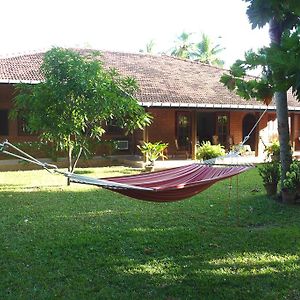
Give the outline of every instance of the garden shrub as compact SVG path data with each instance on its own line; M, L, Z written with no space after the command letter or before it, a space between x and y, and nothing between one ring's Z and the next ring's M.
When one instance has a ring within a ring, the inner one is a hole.
M197 146L196 157L197 159L202 160L206 160L214 158L225 155L225 151L224 146L220 145L221 144L216 145L212 145L209 140L205 142L202 142L201 145Z

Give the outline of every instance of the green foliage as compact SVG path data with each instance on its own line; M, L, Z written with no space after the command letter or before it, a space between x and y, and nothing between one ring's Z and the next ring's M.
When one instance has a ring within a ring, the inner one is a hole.
M196 158L200 160L205 160L203 161L225 155L225 150L223 146L219 144L217 145L211 145L210 141L205 141L207 142L202 142L200 146L197 146L196 154Z
M203 33L200 42L196 43L192 42L191 39L192 33L183 32L178 38L176 44L171 53L172 56L180 57L181 58L193 60L212 65L220 66L224 66L224 61L217 56L225 49L221 48L219 44L215 45L209 37L209 36Z
M157 160L159 157L164 158L168 158L163 154L164 150L168 147L168 143L157 142L151 143L153 142L144 142L143 145L140 146L140 145L137 146L144 155L146 155L146 156L152 164L153 164L155 160Z
M123 77L114 69L105 69L98 52L82 55L77 52L59 48L54 48L45 54L42 70L45 79L42 83L35 85L18 85L18 94L15 99L15 109L12 116L21 115L26 121L28 131L39 134L42 141L50 142L56 145L57 149L70 152L74 151L80 154L82 150L88 151L89 146L88 142L90 138L100 140L105 131L104 125L108 120L113 119L117 121L117 125L130 131L136 128L142 128L150 123L151 118L138 103L132 95L137 91L138 87L134 79L129 77Z
M260 28L264 26L273 18L277 21L283 23L284 28L293 29L299 21L300 10L299 1L297 0L281 1L283 0L242 0L249 4L247 9L247 13L248 17L253 29L257 27Z
M211 65L214 65L222 67L224 65L224 61L219 58L218 56L224 49L225 48L221 48L219 44L215 45L213 43L209 36L205 34L202 34L202 40L194 45L194 50L191 55L191 59L197 61Z
M273 183L277 185L278 182L280 178L280 164L276 161L272 161L274 162L269 162L259 165L258 169L259 175L260 175L262 179L264 184Z
M280 145L278 140L277 140L275 141L274 141L269 145L265 148L264 152L266 152L268 158L273 160L273 159L277 160L275 159L279 160L280 154Z
M287 172L284 180L283 181L283 188L288 190L291 191L295 191L300 188L300 162L296 160L295 160L291 163L289 171Z
M244 60L237 60L232 66L229 73L222 76L220 81L229 89L234 91L240 96L246 99L255 98L259 100L263 100L273 96L275 92L285 92L291 88L295 96L300 100L300 27L299 29L300 19L299 4L289 2L288 4L278 0L244 0L250 3L247 11L250 21L254 27L260 27L264 25L274 17L277 21L280 29L276 34L280 34L280 43L277 44L273 43L268 47L264 47L255 52L252 50L246 51ZM247 77L247 71L262 69L262 76L254 78Z
M155 43L156 42L152 39L146 44L145 49L144 51L144 49L140 49L139 52L142 53L148 53L150 54L154 53Z
M191 57L191 53L193 49L194 45L190 40L192 33L190 33L182 32L180 36L178 36L178 38L176 42L176 44L171 52L171 55L174 56L186 59L190 59Z

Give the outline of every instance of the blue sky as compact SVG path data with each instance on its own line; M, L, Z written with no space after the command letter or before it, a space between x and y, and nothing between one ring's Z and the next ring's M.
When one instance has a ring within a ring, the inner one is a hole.
M223 53L223 58L228 66L238 58L242 58L245 51L251 48L255 49L269 43L267 28L252 31L246 15L246 4L241 0L212 0L208 1L194 0L179 1L175 0L84 0L11 0L1 3L2 15L0 19L1 35L0 55L5 56L9 54L27 52L47 49L52 46L77 47L88 47L103 50L130 52L137 52L145 46L153 38L156 52L166 51L173 47L175 38L183 31L192 32L195 41L199 40L202 32L206 34L226 48Z

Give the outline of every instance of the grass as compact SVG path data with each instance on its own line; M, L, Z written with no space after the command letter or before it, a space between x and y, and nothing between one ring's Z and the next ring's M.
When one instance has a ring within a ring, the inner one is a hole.
M195 197L180 202L159 204L134 200L106 190L76 184L66 187L64 178L51 175L44 171L0 172L0 299L188 299L300 299L300 207L283 205L267 198L256 170L252 170L239 176L239 199L237 199L234 179L231 199L229 199L229 180L221 182ZM130 169L119 167L79 170L89 176L110 176L134 173Z

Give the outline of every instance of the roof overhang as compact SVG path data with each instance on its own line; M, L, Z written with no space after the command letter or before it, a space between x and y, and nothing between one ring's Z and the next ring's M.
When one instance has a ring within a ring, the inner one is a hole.
M164 102L141 102L137 102L143 107L166 108L188 108L211 109L219 109L224 110L228 109L235 110L265 110L267 107L266 105L250 105L228 104L220 104L198 103ZM40 80L20 80L4 79L0 79L0 84L17 84L21 83L28 84L38 84L44 81ZM300 107L293 107L289 106L287 110L292 111L300 112ZM276 111L276 107L273 105L268 107L268 110L271 111Z
M28 84L37 84L42 82L43 81L33 80L20 80L4 79L0 79L0 84L17 84L21 83Z
M235 110L264 110L268 108L269 111L275 111L276 107L273 105L267 107L266 105L250 105L228 104L215 104L193 103L183 103L177 102L179 103L169 102L139 102L140 105L144 107L165 108L189 108L210 109L219 109L224 110L228 109ZM290 111L299 111L300 113L300 107L288 107L289 112Z

